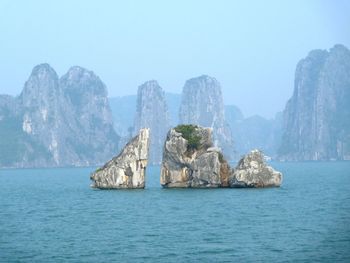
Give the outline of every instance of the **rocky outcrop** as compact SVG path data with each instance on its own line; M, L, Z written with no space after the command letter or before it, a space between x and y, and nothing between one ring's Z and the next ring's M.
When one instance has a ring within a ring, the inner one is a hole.
M181 124L193 124L200 125L204 127L211 127L213 131L214 144L222 149L224 153L228 158L232 158L233 148L233 143L231 131L225 120L224 107L220 83L216 79L205 75L199 77L190 79L191 80L187 80L183 89L179 116Z
M170 126L169 119L168 110L165 98L164 92L157 82L158 81L153 80L146 82L138 88L137 101L137 105L134 128L136 133L140 128L150 128L152 132L151 131L151 136L150 153L149 162L153 164L160 164L162 156L162 149L165 138Z
M102 81L92 72L80 67L72 67L60 80L54 69L47 64L40 64L34 68L29 78L25 84L22 93L16 98L0 100L0 127L7 128L4 132L6 136L2 136L0 144L5 143L7 148L2 148L3 155L8 157L4 158L0 155L0 167L33 167L74 166L95 165L100 164L118 151L118 144L119 138L113 128L112 117L108 102L106 88ZM16 134L17 139L12 139L12 134ZM6 140L7 136L11 140Z
M279 158L282 160L350 160L350 51L345 47L341 45L335 45L330 51L322 50L315 50L310 52L307 57L299 62L296 68L295 77L294 92L291 98L287 103L283 116L283 133L281 146L279 150Z
M212 128L203 128L198 126L188 125L180 125L169 131L165 142L164 147L160 182L163 187L172 188L205 188L227 186L230 172L230 168L224 159L220 149L213 146L212 139Z
M107 189L145 188L145 176L148 159L148 155L150 135L150 129L141 129L138 135L131 140L124 148L119 155L108 162L102 167L98 169L92 174L90 178L93 182L91 186L96 188Z
M267 187L280 186L282 181L282 174L266 164L262 152L254 150L240 160L236 168L232 170L225 159L219 148L213 147L212 138L212 129L191 125L180 125L175 128L170 130L168 133L164 148L160 182L163 187L168 188L205 188L228 187L236 188L237 187Z
M241 159L238 164L233 170L232 176L230 177L229 184L230 187L277 187L281 185L282 181L282 174L266 164L264 157L261 151L257 150L253 150Z

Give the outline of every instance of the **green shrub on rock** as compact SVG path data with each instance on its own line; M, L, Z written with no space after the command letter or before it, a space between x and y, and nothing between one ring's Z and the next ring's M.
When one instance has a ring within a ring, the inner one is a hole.
M190 151L199 149L201 138L196 132L196 130L197 126L195 125L187 124L189 125L179 125L175 128L176 132L177 132L181 133L183 138L187 140L188 142L187 150Z

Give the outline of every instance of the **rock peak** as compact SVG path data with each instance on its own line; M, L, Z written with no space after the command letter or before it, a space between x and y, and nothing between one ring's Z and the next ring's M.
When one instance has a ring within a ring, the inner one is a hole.
M99 97L107 97L107 89L105 85L99 77L92 71L79 66L74 66L69 69L67 73L60 78L60 84L63 89L68 93L69 97L71 97L72 101L79 101L79 96L87 96L88 94L93 95L99 95Z
M30 107L38 104L42 104L39 106L50 106L50 102L56 95L57 97L60 92L58 81L58 76L55 70L47 63L43 63L36 66L32 70L31 74L26 82L22 91L20 95L20 99L25 107ZM37 102L40 101L40 103Z
M194 84L204 82L204 83L213 84L219 86L220 86L220 84L217 80L217 79L208 75L206 75L204 74L197 77L192 78L186 81L185 87L187 83L190 84ZM201 86L199 85L198 85L199 87Z
M94 72L82 67L78 66L72 66L68 71L64 77L71 80L90 79L99 79L97 75Z
M159 86L158 82L154 80L151 80L146 82L138 87L137 100L137 107L134 126L134 133L143 128L150 128L152 132L151 134L150 157L150 163L159 164L161 161L162 154L161 149L165 139L167 131L169 128L170 124L169 124L168 107L166 103L165 96L163 89Z
M150 86L157 86L158 88L159 85L157 81L158 80L149 80L145 82L140 86L147 86L145 87Z
M36 75L42 73L52 73L56 75L57 75L56 71L47 63L43 63L36 65L32 70L32 75Z
M349 52L349 50L345 45L341 44L336 44L333 46L334 47L330 49L330 52L334 51L338 51Z

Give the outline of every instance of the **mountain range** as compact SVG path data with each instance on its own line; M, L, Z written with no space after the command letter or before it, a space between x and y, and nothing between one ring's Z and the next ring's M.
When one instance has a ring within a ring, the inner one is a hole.
M42 167L65 166L84 166L100 164L117 153L120 138L113 128L113 121L108 99L106 86L93 72L77 66L70 68L68 72L60 78L52 67L47 64L40 64L33 69L20 95L16 97L0 95L0 167Z
M236 105L224 105L220 82L213 77L206 75L195 77L186 81L181 94L168 93L154 80L147 81L138 87L137 95L108 98L106 86L94 72L78 66L71 67L61 78L49 64L41 64L34 67L19 96L0 95L0 167L45 167L98 165L112 158L140 128L151 128L150 163L159 164L162 158L162 148L167 131L178 124L196 124L213 128L214 144L222 148L225 155L229 160L235 160L255 147L274 159L285 161L324 160L350 160L350 52L344 45L336 45L329 50L313 50L296 65L294 91L283 112L277 113L274 119L266 119L258 115L245 117Z

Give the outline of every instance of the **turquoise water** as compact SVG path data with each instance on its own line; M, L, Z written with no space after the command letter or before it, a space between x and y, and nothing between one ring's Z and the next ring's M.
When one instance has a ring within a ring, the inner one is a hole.
M284 173L284 181L281 188L259 189L161 189L159 185L159 167L148 167L147 188L144 190L122 190L106 191L89 189L89 174L92 168L4 170L0 170L0 262L7 262L220 262L291 261L295 262L314 261L332 262L337 261L350 262L350 162L311 163L274 163L273 165Z

